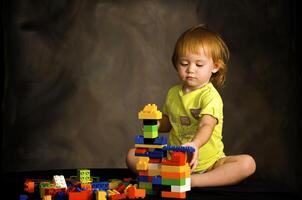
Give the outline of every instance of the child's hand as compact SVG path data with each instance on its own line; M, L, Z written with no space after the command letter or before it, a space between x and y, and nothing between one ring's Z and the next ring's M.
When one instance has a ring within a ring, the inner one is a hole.
M195 171L193 170L197 167L198 163L199 153L198 149L199 150L196 144L192 141L193 142L186 143L181 146L190 146L194 148L195 150L196 151L192 153L189 165L190 165L191 169L191 171Z

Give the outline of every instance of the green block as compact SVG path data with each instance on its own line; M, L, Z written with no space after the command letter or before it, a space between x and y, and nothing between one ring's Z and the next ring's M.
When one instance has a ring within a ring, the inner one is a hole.
M145 189L146 191L147 196L148 195L153 195L157 193L151 189Z
M180 186L185 185L185 179L162 179L162 185L173 185Z
M139 188L144 189L145 189L148 190L146 189L152 190L152 183L150 182L139 182Z
M144 134L144 138L157 138L158 136L158 132L145 132L145 130L143 136Z
M144 131L149 132L157 132L158 130L158 126L156 125L144 125Z
M53 186L54 185L49 182L43 182L39 184L39 187L42 188L49 188Z
M90 181L90 170L84 169L79 169L77 172L77 176L81 183L89 183Z

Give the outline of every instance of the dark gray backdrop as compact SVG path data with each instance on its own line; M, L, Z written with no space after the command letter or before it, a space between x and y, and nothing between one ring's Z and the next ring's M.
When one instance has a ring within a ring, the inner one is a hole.
M300 117L298 99L299 89L298 85L299 77L296 64L295 2L285 0L224 0L199 1L189 0L133 0L129 1L91 0L15 0L5 2L5 70L4 133L2 138L3 144L3 171L19 171L70 168L114 168L125 167L124 158L129 148L133 147L135 135L139 134L141 123L137 118L137 113L147 103L156 103L161 110L167 90L179 80L170 60L176 39L186 28L203 22L223 36L231 51L231 56L226 86L222 92L225 108L224 140L226 155L245 153L251 154L257 162L257 173L260 177L289 185L296 188L301 174L299 162L301 156L298 152Z

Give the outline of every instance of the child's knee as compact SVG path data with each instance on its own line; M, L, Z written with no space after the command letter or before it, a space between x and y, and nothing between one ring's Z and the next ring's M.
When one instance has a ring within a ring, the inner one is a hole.
M128 162L134 159L135 153L135 149L132 148L131 150L130 148L126 156L126 161Z
M253 157L249 155L242 155L242 160L241 164L242 162L243 171L247 172L246 173L246 176L250 176L251 175L255 172L256 168L256 163Z

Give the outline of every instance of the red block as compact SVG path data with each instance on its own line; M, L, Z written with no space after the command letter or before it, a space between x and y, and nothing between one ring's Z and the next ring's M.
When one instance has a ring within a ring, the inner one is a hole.
M186 164L186 160L187 160L186 156L186 152L178 152L174 151L176 152L171 152L171 158L170 160L166 159L163 159L162 164L167 165L178 166L182 166Z

